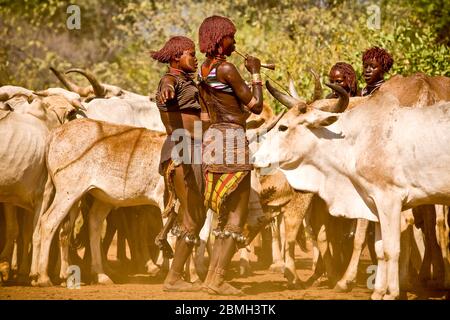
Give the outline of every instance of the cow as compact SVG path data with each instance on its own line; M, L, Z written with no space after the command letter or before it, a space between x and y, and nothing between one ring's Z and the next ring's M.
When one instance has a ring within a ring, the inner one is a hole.
M29 246L31 239L33 226L36 222L41 212L47 206L43 199L43 193L47 186L48 177L45 165L45 144L46 138L50 131L73 118L78 108L60 96L40 98L33 94L29 96L34 98L28 106L26 113L14 112L10 110L6 111L0 111L0 134L2 138L0 146L0 202L4 204L4 210L6 230L6 244L2 251L0 271L3 279L7 280L10 269L11 257L15 240L19 233L19 226L17 220L19 211L23 218L23 229L21 233L22 250L18 274L19 283L27 282L29 265ZM29 94L25 89L18 92ZM9 99L14 99L14 95L10 95Z
M155 102L151 101L149 97L125 90L117 86L101 83L96 78L92 73L87 70L76 68L70 69L65 73L79 73L86 77L92 86L83 87L79 87L72 82L64 75L55 69L50 67L52 71L65 86L69 90L75 92L81 96L83 101L83 106L88 110L85 112L80 112L78 118L85 117L98 120L141 127L156 131L165 132L165 128L160 118L159 111Z
M407 77L397 75L393 77L380 88L380 92L388 92L394 95L400 102L400 104L416 107L430 105L442 100L446 101L450 100L450 93L448 89L450 85L450 78L438 76L432 77L426 75L422 73L417 73ZM360 252L366 236L367 222L358 221L357 227L355 231L354 246L354 251L349 265L346 272L341 280L336 283L336 290L346 292L352 288L348 285L355 281ZM429 239L427 247L428 248L426 256L433 256L433 260L436 266L433 270L442 276L442 260L439 256L439 251L436 246L432 246L431 243L436 242L434 232L434 228L425 228L425 234ZM326 111L337 112L343 111L343 108L337 107L345 104L335 104L329 100L322 100L316 101L312 100L312 107ZM369 97L349 98L347 109L351 109L365 102ZM421 206L414 209L415 215L423 215L422 211L428 211L433 210L432 206ZM320 82L317 75L315 75L315 96L320 96L321 88ZM301 99L296 92L291 78L289 88L292 96ZM427 267L423 267L421 273L423 278L428 277L423 270ZM426 220L430 219L429 213ZM413 239L417 242L421 239ZM428 259L424 262L428 264ZM414 87L414 90L409 89Z
M79 199L86 194L92 195L95 199L89 213L90 246L92 257L92 270L100 283L112 283L104 272L101 260L100 237L102 223L113 207L124 207L140 205L153 205L164 211L163 197L164 181L158 172L159 154L164 138L164 134L146 129L86 119L78 119L53 131L48 140L47 166L55 191L53 202L40 219L40 223L33 236L33 260L31 274L34 279L33 285L45 286L52 285L47 273L49 250L50 243L56 230L63 220L74 208Z
M262 168L278 162L292 187L317 193L324 199L332 215L353 218L364 218L376 222L376 249L379 267L372 299L391 299L399 297L398 261L400 246L400 211L423 204L450 204L450 149L449 138L450 120L449 103L437 103L426 108L411 108L402 106L399 98L381 90L356 108L339 114L318 110L305 103L299 103L280 120L273 130L268 133L254 156L254 164ZM269 91L277 97L284 95L266 82ZM443 92L432 99L442 99L450 93ZM327 85L339 93L340 87ZM297 142L296 147L292 148L293 141ZM272 152L276 146L279 152Z

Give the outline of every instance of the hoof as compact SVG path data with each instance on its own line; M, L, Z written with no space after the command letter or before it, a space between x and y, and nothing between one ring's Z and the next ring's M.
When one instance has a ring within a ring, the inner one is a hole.
M10 264L7 262L3 262L1 263L0 264L0 277L2 282L4 282L8 281L10 272Z
M275 263L270 266L269 268L270 272L275 273L284 273L285 269L285 267L284 263L280 262L279 263Z
M382 300L384 295L383 293L376 291L374 291L371 296L371 300Z
M347 283L346 281L341 281L337 282L334 288L334 289L336 292L345 293L351 292L353 286L349 285L351 283Z
M158 275L161 269L157 265L152 262L147 262L146 266L147 270L147 272L150 276L155 277Z
M399 294L395 295L390 294L386 294L383 296L383 300L397 300L399 296Z
M110 285L115 283L105 274L98 274L97 277L97 284L104 285Z
M32 282L32 286L39 287L52 287L53 285L49 277L40 277L36 280L33 280Z

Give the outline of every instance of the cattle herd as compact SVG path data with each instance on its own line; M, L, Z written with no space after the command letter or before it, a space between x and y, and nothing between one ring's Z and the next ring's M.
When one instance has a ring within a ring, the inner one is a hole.
M361 252L367 244L377 270L372 299L395 299L415 286L450 290L449 224L450 188L450 78L429 76L419 73L407 77L394 76L371 96L350 98L338 87L329 84L339 95L339 99L320 99L322 90L317 75L315 93L312 103L300 98L291 83L291 95L283 94L267 82L265 88L288 109L276 116L266 103L262 115L252 115L247 121L247 135L253 155L252 188L249 204L249 226L270 222L246 249L241 249L241 275L249 271L248 254L256 246L261 247L261 234L268 235L272 270L283 270L288 288L305 289L322 276L326 276L329 285L341 292L348 292L355 286ZM110 284L124 273L147 273L152 276L167 272L171 252L161 252L154 242L163 226L164 194L164 179L158 172L160 151L165 138L165 128L160 119L159 112L151 98L100 82L88 70L70 69L65 74L50 68L65 87L34 91L15 86L0 86L0 286L17 285L49 286L67 281L72 265L82 266L83 283ZM207 270L207 257L214 237L209 237L214 221L214 212L209 212L200 236L201 240L186 268L185 278L191 281L205 278ZM312 244L313 274L310 278L301 280L296 271L295 250L297 243L305 250L305 238ZM117 260L123 265L120 272L107 262L107 253L114 238L117 243ZM68 72L83 74L92 85L81 87L69 80Z

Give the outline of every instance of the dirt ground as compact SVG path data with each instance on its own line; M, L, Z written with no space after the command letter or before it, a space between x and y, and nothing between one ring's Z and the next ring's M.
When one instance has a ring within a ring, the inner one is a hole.
M260 269L256 263L252 263L253 273L247 277L239 277L238 272L239 268L237 254L233 260L229 276L232 284L243 290L246 296L238 297L213 296L203 292L189 293L168 293L163 291L162 277L151 277L147 275L137 275L129 277L127 283L110 285L84 285L79 289L70 289L60 286L56 286L49 288L43 288L12 286L6 286L0 287L0 300L27 300L31 299L70 300L109 300L113 299L124 300L174 300L185 299L200 300L219 299L224 300L228 299L271 300L363 300L370 299L371 292L366 285L368 274L364 272L370 264L367 252L364 252L360 265L357 286L349 293L340 293L330 288L323 282L318 281L307 289L288 289L287 282L284 278L282 273L273 273L266 269ZM306 281L308 277L312 275L311 266L311 253L306 253L299 251L296 255L296 262L297 272L302 281ZM445 299L445 292L407 293L407 300L424 299Z

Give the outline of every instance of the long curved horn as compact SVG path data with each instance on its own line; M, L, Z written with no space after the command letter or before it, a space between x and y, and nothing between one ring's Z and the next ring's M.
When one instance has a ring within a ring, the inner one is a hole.
M314 84L315 82L314 89L314 94L311 102L313 102L317 100L322 99L322 86L320 80L320 78L316 71L312 68L309 68L308 71L313 75L314 79Z
M70 91L78 93L81 96L83 92L83 88L80 87L71 81L63 74L54 68L52 67L50 67L50 69L54 74L66 88Z
M303 102L300 100L292 97L281 92L273 87L272 86L268 80L266 80L266 87L273 97L284 105L289 109Z
M326 84L327 86L332 89L339 95L339 99L335 106L334 105L333 112L339 113L344 111L347 107L349 103L349 97L347 93L341 86L333 84L327 83Z
M289 83L289 92L291 96L297 99L300 99L300 97L297 92L295 88L295 85L293 80L289 72L288 71Z
M249 143L253 142L256 138L263 135L273 129L278 122L283 116L286 112L288 110L284 109L268 124L264 125L258 129L254 135L249 139Z
M101 98L105 96L106 92L106 90L95 77L92 73L86 70L81 69L77 68L73 68L68 70L64 73L69 73L74 72L82 74L91 83L95 96Z

